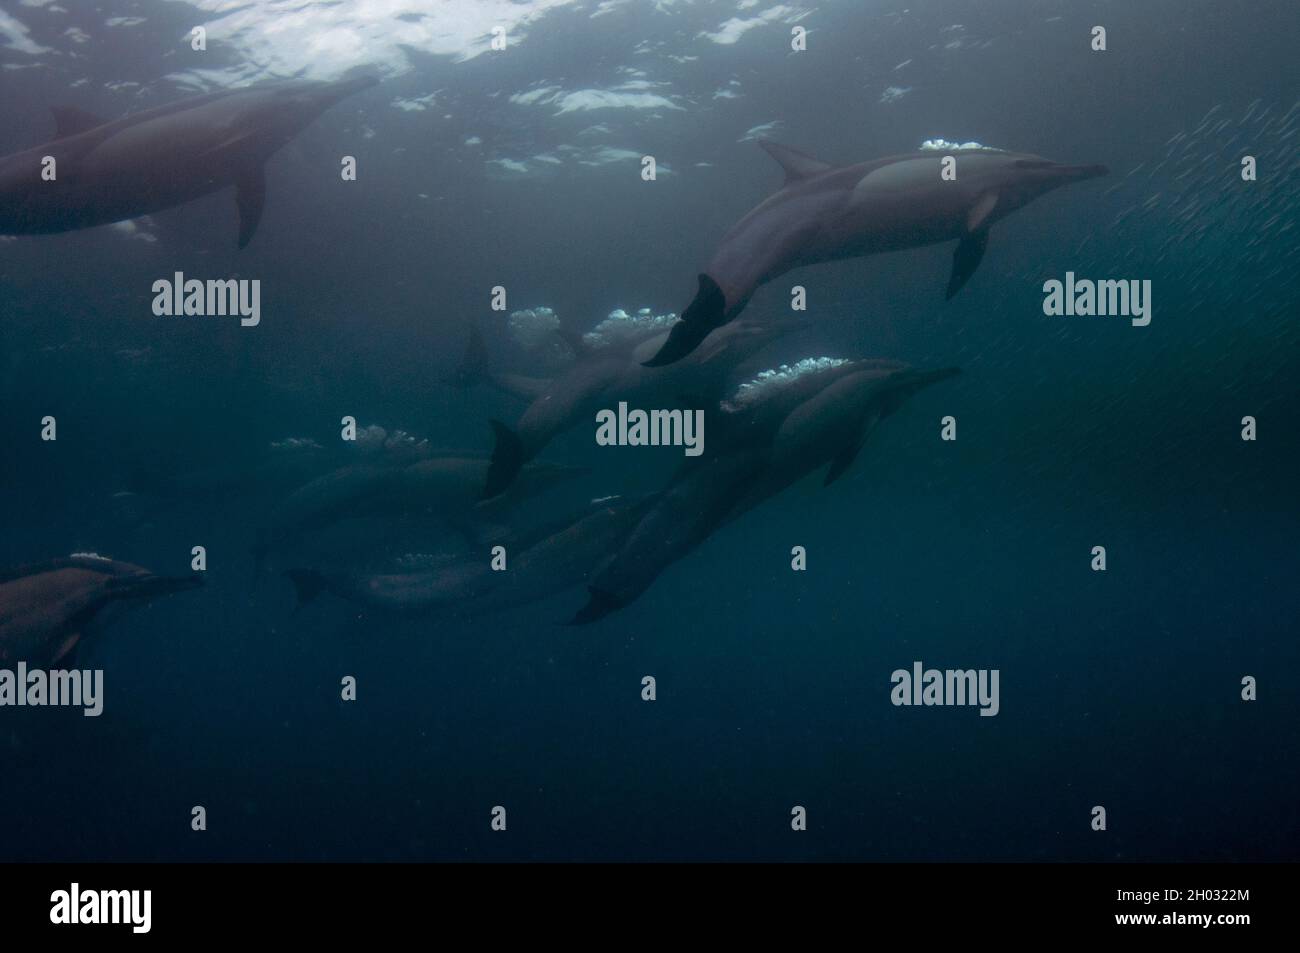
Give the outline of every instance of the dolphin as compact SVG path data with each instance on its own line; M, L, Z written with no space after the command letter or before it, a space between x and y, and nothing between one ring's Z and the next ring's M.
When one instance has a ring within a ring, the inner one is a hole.
M70 661L89 625L108 621L110 607L135 606L169 593L200 586L200 576L167 577L157 575L141 567L92 554L75 554L71 556L0 572L0 663L22 660L39 667Z
M300 80L274 81L190 98L108 122L75 108L55 108L56 138L42 145L0 158L0 235L57 233L127 220L179 205L232 185L240 218L238 245L244 249L257 229L265 199L265 162L333 104L378 82L372 77L363 77L330 83ZM46 156L55 159L53 180L45 180Z
M164 500L191 502L216 502L243 497L283 497L315 479L347 465L359 463L394 468L432 457L437 451L425 438L418 438L400 429L389 430L375 423L359 429L355 440L322 444L309 437L289 437L274 441L262 448L233 455L242 462L211 461L201 466L183 465L178 459L137 454L145 458L129 476L124 488L130 492Z
M520 469L556 436L582 421L593 420L596 413L616 401L652 405L685 398L710 404L736 367L793 326L795 322L738 322L709 337L706 345L672 368L653 369L644 362L667 342L670 331L657 328L644 337L629 336L621 346L583 349L576 361L528 405L514 429L497 420L489 421L496 437L491 466L483 493L485 500L505 491Z
M481 490L491 464L487 457L455 454L442 454L396 467L385 462L366 462L340 467L297 488L282 501L269 524L261 531L254 553L259 563L269 549L295 542L307 534L351 517L398 516L431 508L452 525L462 525L467 520L487 519L517 504L587 472L585 468L537 461L528 465L509 493L491 501L480 501Z
M728 522L827 463L823 487L836 482L854 462L871 433L882 420L897 411L906 400L922 389L957 375L959 368L920 369L884 364L860 368L835 380L785 415L772 437L762 472L728 514Z
M433 569L376 573L329 571L300 568L286 570L284 574L294 585L298 609L311 602L323 591L349 602L371 608L398 613L417 614L451 606L484 596L497 583L486 555L477 560L442 558L443 565Z
M538 602L592 579L645 512L652 500L648 497L632 498L610 497L595 501L580 513L506 541L507 569L493 571L487 551L466 555L443 556L431 567L417 570L381 573L325 572L308 569L290 569L285 574L295 585L299 607L313 600L322 590L359 605L400 613L420 613L453 608L472 615Z
M939 149L893 156L850 166L834 166L775 142L759 142L786 172L782 188L752 210L727 233L698 282L697 294L649 366L669 365L693 351L710 331L734 319L761 285L796 267L958 240L946 294L950 300L970 278L983 258L991 225L1040 196L1063 185L1108 174L1105 165L1062 165L1034 155L979 148ZM941 174L944 155L955 157L956 179L945 179Z
M786 388L740 423L743 430L758 424L760 438L737 441L711 459L684 465L682 472L628 536L623 548L589 586L590 600L574 617L571 624L591 623L637 599L667 567L694 550L714 532L821 466L830 463L824 482L828 486L847 470L875 425L919 389L957 374L956 368L922 372L893 362L865 361L833 365L800 385Z

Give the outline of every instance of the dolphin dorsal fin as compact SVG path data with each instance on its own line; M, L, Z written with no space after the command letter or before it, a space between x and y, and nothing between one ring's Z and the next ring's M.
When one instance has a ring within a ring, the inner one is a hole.
M70 137L105 124L105 120L85 110L71 106L50 107L56 126L55 140Z
M821 174L832 169L832 165L786 146L767 140L759 140L759 145L784 169L786 185Z

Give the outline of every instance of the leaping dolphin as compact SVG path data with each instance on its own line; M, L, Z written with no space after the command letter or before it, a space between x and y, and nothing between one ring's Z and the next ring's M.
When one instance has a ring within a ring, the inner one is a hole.
M127 220L175 206L233 185L240 218L238 245L245 248L255 232L265 203L265 162L330 106L378 81L365 77L330 83L298 80L276 81L194 97L109 122L74 108L54 109L57 129L54 141L0 159L0 235L57 233ZM55 159L53 179L45 180L46 156Z
M1109 174L1103 165L1062 165L1037 156L982 148L952 148L899 155L840 168L768 140L759 143L782 167L786 178L781 189L751 211L726 234L704 273L700 274L698 293L648 367L670 364L690 353L712 330L736 318L759 286L799 266L916 247L958 239L946 297L951 299L973 274L984 254L991 225L1040 196L1064 184ZM956 157L955 180L942 177L942 158L948 154Z
M78 554L68 557L0 572L0 663L23 660L37 667L69 661L86 629L92 622L101 621L110 605L140 604L166 594L201 585L199 576L163 577L134 565L91 554Z

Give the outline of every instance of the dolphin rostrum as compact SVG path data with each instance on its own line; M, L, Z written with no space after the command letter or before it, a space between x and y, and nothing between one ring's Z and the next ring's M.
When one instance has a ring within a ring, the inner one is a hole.
M834 166L774 142L759 143L783 168L786 179L781 189L747 214L725 236L699 281L697 294L661 350L647 363L652 367L673 363L693 351L709 332L736 318L759 286L796 267L958 240L946 297L955 295L975 271L986 249L990 225L1061 185L1108 174L1104 165L1062 165L1040 157L985 148L952 147L899 155L849 166ZM945 155L955 158L955 178L943 176Z
M200 576L162 577L140 567L93 554L76 554L68 557L0 572L0 664L21 660L38 667L70 660L88 625L103 620L111 605L137 605L169 593L200 586Z
M197 96L107 123L74 107L54 110L57 127L55 140L0 159L0 235L60 233L130 219L175 206L233 185L240 219L238 244L241 249L251 240L265 205L265 162L329 107L378 81L368 77L329 83L299 80L275 81ZM47 181L48 158L55 160Z

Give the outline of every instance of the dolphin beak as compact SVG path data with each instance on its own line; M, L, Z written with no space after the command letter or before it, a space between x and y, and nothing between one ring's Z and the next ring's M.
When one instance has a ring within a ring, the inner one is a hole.
M151 599L178 592L200 587L204 581L202 577L197 575L183 576L160 576L152 574L126 576L110 581L109 587L118 598L138 598Z
M910 383L918 387L924 387L960 375L960 368L954 367L936 369L913 372Z
M1081 181L1109 175L1110 171L1107 166L1100 164L1090 164L1086 165L1064 165L1056 167L1055 171L1061 175L1063 181L1072 182Z
M927 370L919 370L911 369L899 372L889 382L890 389L904 392L909 395L938 382L952 378L960 374L960 369L955 367Z

